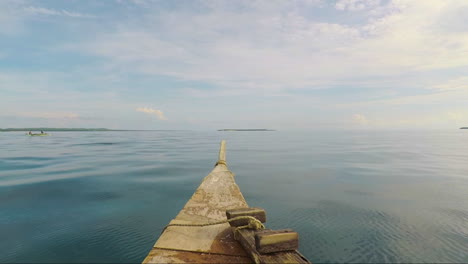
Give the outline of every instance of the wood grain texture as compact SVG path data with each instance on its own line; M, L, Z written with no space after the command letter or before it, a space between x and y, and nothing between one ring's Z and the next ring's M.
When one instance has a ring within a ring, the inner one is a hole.
M256 248L254 234L255 236L255 230L243 229L239 231L238 240L244 248L246 252L251 258L255 263L298 263L311 264L308 260L296 250L278 252L266 254L262 254L258 252Z
M218 160L225 161L226 161L226 141L224 140L222 140L220 146L220 148Z
M184 255L186 251L188 255L198 254L203 255L196 263L209 263L218 262L214 259L220 259L219 254L223 254L223 258L229 258L229 255L236 259L240 257L246 258L247 256L242 247L234 240L230 225L225 224L203 227L193 227L171 226L167 228L159 238L143 263L192 263L195 261L184 261ZM202 182L193 195L176 217L169 223L190 224L207 223L222 220L226 220L226 210L236 208L247 208L248 206L239 188L235 182L233 173L231 173L225 164L218 164ZM225 158L225 142L223 141L220 149L219 158ZM217 256L211 259L207 256ZM229 261L225 259L222 261L228 263Z
M202 253L198 252L180 251L160 249L153 249L149 254L147 258L149 258L153 261L148 263L219 263L248 264L252 263L251 259L247 256L234 256L218 254Z
M170 226L165 229L143 262L148 263L252 263L252 259L256 259L256 255L248 255L244 248L235 240L230 224L224 224L202 227ZM228 168L226 164L226 143L222 140L219 155L219 159L214 169L205 177L200 185L181 211L170 223L179 224L203 224L222 220L226 220L226 210L237 208L249 208L234 179L234 175ZM258 263L303 263L309 263L296 251L283 253L280 258L263 256ZM245 229L241 232L251 232L249 238L244 239L255 249L254 231Z
M265 223L266 221L266 213L264 209L260 208L237 208L235 209L231 209L226 211L227 220L228 219L230 219L235 218L241 216L250 216L254 217L260 221L260 222ZM232 226L243 226L248 224L250 220L244 219L240 219L238 220L234 220L230 222L231 227Z
M284 251L297 250L299 245L299 237L297 232L295 232L291 229L283 229L281 230L263 230L255 232L255 245L258 252L262 254L266 253L270 253Z

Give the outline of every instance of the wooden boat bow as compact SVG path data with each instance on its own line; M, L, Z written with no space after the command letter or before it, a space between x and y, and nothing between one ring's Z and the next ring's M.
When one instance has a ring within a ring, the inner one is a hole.
M248 205L234 179L234 175L228 168L226 161L226 144L224 139L221 144L218 161L212 171L205 177L200 185L181 211L163 232L145 259L142 263L254 263L244 249L234 238L233 231L228 223L206 226L169 226L173 224L194 224L209 223L226 220L226 210L238 208L248 208Z

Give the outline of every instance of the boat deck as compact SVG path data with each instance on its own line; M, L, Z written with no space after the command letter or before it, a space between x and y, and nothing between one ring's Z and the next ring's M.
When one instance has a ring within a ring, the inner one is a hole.
M235 239L229 223L201 227L185 226L168 226L163 232L145 259L142 263L253 263L242 246ZM234 179L234 175L228 168L225 161L225 141L222 141L218 161L209 175L205 177L200 185L184 207L170 224L189 224L212 223L218 221L226 220L226 210L238 208L248 208L248 205ZM300 256L299 252L291 254Z

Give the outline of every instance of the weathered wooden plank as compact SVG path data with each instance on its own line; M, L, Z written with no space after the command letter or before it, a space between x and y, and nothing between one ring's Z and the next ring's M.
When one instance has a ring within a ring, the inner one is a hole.
M222 263L243 264L248 264L252 263L251 259L247 256L237 256L220 254L204 253L197 252L183 251L170 250L158 248L154 248L150 253L147 258L152 260L148 263L208 263L218 264Z
M243 248L234 239L228 223L224 224L202 227L169 226L163 232L146 258L142 263L193 263L193 261L184 262L182 256L188 251L191 255L198 254L205 256L223 254L227 256L245 257L247 256ZM208 223L226 219L225 211L228 209L239 208L249 208L239 188L235 182L233 173L229 171L225 163L218 163L208 176L205 177L200 185L190 199L176 217L169 223L174 224L191 224ZM225 160L225 144L224 140L221 144L219 156L220 160ZM167 256L167 251L178 251L177 257L172 260ZM200 258L198 263L212 263L208 256L205 258ZM163 254L165 260L161 261Z
M310 262L296 250L279 252L264 254L259 253L256 248L254 235L256 231L248 229L242 229L238 231L238 240L244 248L253 261L258 264L269 263L306 263L310 264Z
M226 144L225 140L222 140L220 146L220 148L218 160L221 161L226 161Z
M266 253L270 253L283 251L298 250L299 240L298 233L293 231L292 229L283 229L281 230L262 230L255 232L255 245L258 252L262 254Z
M251 263L255 256L248 257L247 253L244 249L234 238L230 225L226 223L202 227L170 226L165 229L146 258L142 263ZM200 185L181 211L170 223L175 224L203 224L226 220L226 210L238 208L249 208L234 179L234 175L227 167L226 160L225 141L222 140L219 155L219 159L211 173L205 177ZM258 263L310 263L296 251L283 252L279 258L275 256L276 253L263 255ZM240 233L251 234L244 239L255 249L255 241L252 230L243 229Z
M254 217L260 221L260 222L265 223L266 221L266 213L264 209L260 208L238 208L234 209L226 210L226 215L228 220L236 217L243 216L250 216ZM232 226L241 226L248 225L249 221L248 219L241 219L237 220L234 220L230 222L231 227Z

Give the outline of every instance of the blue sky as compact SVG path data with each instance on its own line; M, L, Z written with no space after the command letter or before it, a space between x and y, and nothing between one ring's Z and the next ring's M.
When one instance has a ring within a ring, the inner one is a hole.
M1 0L0 5L0 127L102 127L126 129L175 129L270 128L284 130L337 129L445 128L450 129L468 125L468 0L321 0L259 1L253 0L219 1L199 0L159 1L141 0L77 1Z

